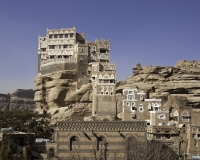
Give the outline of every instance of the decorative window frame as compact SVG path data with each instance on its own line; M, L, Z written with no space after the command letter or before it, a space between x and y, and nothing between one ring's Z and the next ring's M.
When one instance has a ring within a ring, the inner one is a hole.
M165 139L167 140L171 140L172 139L171 134L165 134ZM167 135L168 135L168 136L167 137Z
M142 112L144 111L143 104L140 104L139 111Z

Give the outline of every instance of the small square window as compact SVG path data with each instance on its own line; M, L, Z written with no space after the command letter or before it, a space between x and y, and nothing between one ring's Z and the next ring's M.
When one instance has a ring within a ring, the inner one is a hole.
M57 38L57 35L54 35L54 38Z
M86 72L88 73L89 76L91 73L91 71Z
M55 49L55 45L49 45L49 49Z
M53 35L49 35L49 39L52 39L53 37Z
M65 38L68 38L68 34L65 34Z
M46 48L41 48L41 51L44 52L46 51Z
M189 117L187 116L182 116L182 121L185 122L189 122Z
M68 48L68 45L63 45L63 48Z
M133 100L133 95L128 95L128 100Z
M73 37L74 35L75 34L70 34L70 37Z
M170 134L166 134L165 137L165 139L170 140L171 139L171 135Z

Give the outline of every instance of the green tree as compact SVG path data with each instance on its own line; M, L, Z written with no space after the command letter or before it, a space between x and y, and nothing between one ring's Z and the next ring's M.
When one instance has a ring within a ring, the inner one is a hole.
M10 143L5 141L6 142L1 142L0 149L0 160L11 160L12 158L11 144Z
M33 132L37 135L39 136L44 135L45 138L50 138L53 130L53 126L50 126L50 120L51 116L45 110L42 114L38 114L38 112L34 112L29 110L15 110L11 111L0 111L0 128L7 128L12 127L15 131L28 132Z

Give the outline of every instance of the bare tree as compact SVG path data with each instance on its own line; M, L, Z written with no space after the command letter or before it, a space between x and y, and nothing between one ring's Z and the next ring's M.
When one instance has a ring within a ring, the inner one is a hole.
M129 137L125 142L125 159L128 160L139 160L137 159L144 160L178 160L178 155L168 146L164 143L160 141L156 140L146 141L148 140L140 140L136 137Z

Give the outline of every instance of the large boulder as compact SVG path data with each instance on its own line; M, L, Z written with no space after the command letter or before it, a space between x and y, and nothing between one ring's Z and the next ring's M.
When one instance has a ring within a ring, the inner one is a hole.
M58 71L47 75L43 75L35 78L35 99L34 99L37 107L36 111L41 112L45 110L52 115L52 123L55 123L56 121L63 120L83 120L84 117L91 115L92 98L92 94L93 90L92 87L92 83L87 84L82 86L79 90L76 89L77 83L76 72L74 71L66 71L62 70L64 71Z

